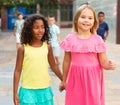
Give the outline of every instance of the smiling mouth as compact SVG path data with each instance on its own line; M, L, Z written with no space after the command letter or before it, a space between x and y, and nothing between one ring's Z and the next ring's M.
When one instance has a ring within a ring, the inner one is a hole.
M41 37L44 35L39 34L36 36Z
M87 24L83 24L83 26L90 26Z
M42 34L40 33L36 34L39 36L42 36Z

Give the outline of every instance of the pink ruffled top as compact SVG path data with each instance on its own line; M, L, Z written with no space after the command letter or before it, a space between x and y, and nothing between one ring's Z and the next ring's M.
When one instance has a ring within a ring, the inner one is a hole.
M98 53L106 51L106 46L102 38L99 36L95 34L91 35L90 37L86 39L82 39L78 37L76 33L71 33L73 34L69 34L60 44L60 47L64 50L68 52L79 52L83 53L92 52Z
M98 53L105 52L106 50L106 46L104 42L101 37L95 34L91 35L90 37L86 39L82 39L78 37L76 33L71 33L73 34L69 34L60 44L61 48L65 50L67 52L71 52L71 61L69 69L69 73L67 78L66 89L66 96L65 105L101 105L105 105L104 98L104 86L103 71L99 60Z

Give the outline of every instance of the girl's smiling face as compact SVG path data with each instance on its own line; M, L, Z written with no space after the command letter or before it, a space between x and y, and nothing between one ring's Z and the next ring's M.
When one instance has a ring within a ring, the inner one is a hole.
M93 11L88 8L85 8L81 13L78 19L78 30L85 31L91 31L89 30L93 27L94 23L94 16Z
M33 25L32 32L33 30L33 38L39 40L41 40L44 35L45 31L45 27L43 22L40 18L39 20L36 20Z

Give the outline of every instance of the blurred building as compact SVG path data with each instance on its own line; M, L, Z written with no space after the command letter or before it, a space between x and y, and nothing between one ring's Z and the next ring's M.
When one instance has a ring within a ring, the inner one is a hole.
M118 39L116 33L119 34L120 32L116 32L116 22L118 27L120 25L115 21L120 19L116 19L117 15L116 14L119 9L115 8L117 7L117 1L120 1L118 0L60 0L59 8L58 6L56 9L56 5L52 6L44 6L40 5L40 10L38 11L46 17L52 14L56 17L57 23L61 28L72 27L72 22L74 15L74 14L76 10L80 5L85 3L87 2L95 9L96 13L96 15L99 11L103 11L105 14L105 20L108 24L110 28L110 30L108 40L114 43L116 43L116 39ZM0 7L1 12L0 16L1 20L1 29L4 30L13 30L15 21L16 19L16 9L15 7L11 8ZM36 13L36 7L34 6L29 8L32 8L29 10L26 9L26 7L19 7L17 8L18 12L22 12L24 15L25 18L28 15ZM117 29L118 31L119 29L117 27ZM120 44L120 41L119 42Z
M15 8L17 7L12 7L8 8L4 7L1 8L1 28L3 31L6 30L13 30L14 29L14 25L16 18L17 20L17 15L15 15L19 12L21 12L24 16L25 19L26 15L28 15L34 13L35 13L33 6L32 9L33 7L32 12L30 9L30 11L25 8L26 7L18 6L20 7Z
M57 23L61 28L72 27L73 13L73 0L60 0L59 8L58 6L56 9L56 6L45 7L41 5L40 8L40 13L47 17L48 16L52 14L53 15L56 17Z
M40 5L40 12L39 10L40 14L42 14L47 17L48 16L52 14L56 17L57 23L60 27L64 28L66 27L70 27L72 26L73 12L73 4L72 0L60 0L59 8L58 6L56 9L56 5L54 6L44 6ZM3 31L6 30L13 30L15 21L17 17L16 15L17 13L15 12L19 12L23 13L25 19L27 17L25 16L36 13L36 6L31 7L29 7L33 9L29 10L24 6L18 6L20 7L15 8L17 7L8 7L10 8L2 7L1 10L1 18L2 22L1 27Z
M99 11L103 11L105 14L105 20L108 24L110 29L109 33L108 40L114 43L116 43L116 12L115 8L117 5L117 0L76 0L74 1L74 5L73 9L74 11L82 4L83 4L87 2L95 9L96 13L96 15Z

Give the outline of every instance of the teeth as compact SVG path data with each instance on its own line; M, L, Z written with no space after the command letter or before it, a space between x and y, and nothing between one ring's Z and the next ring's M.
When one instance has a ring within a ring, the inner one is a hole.
M84 26L88 26L86 25L84 24Z

